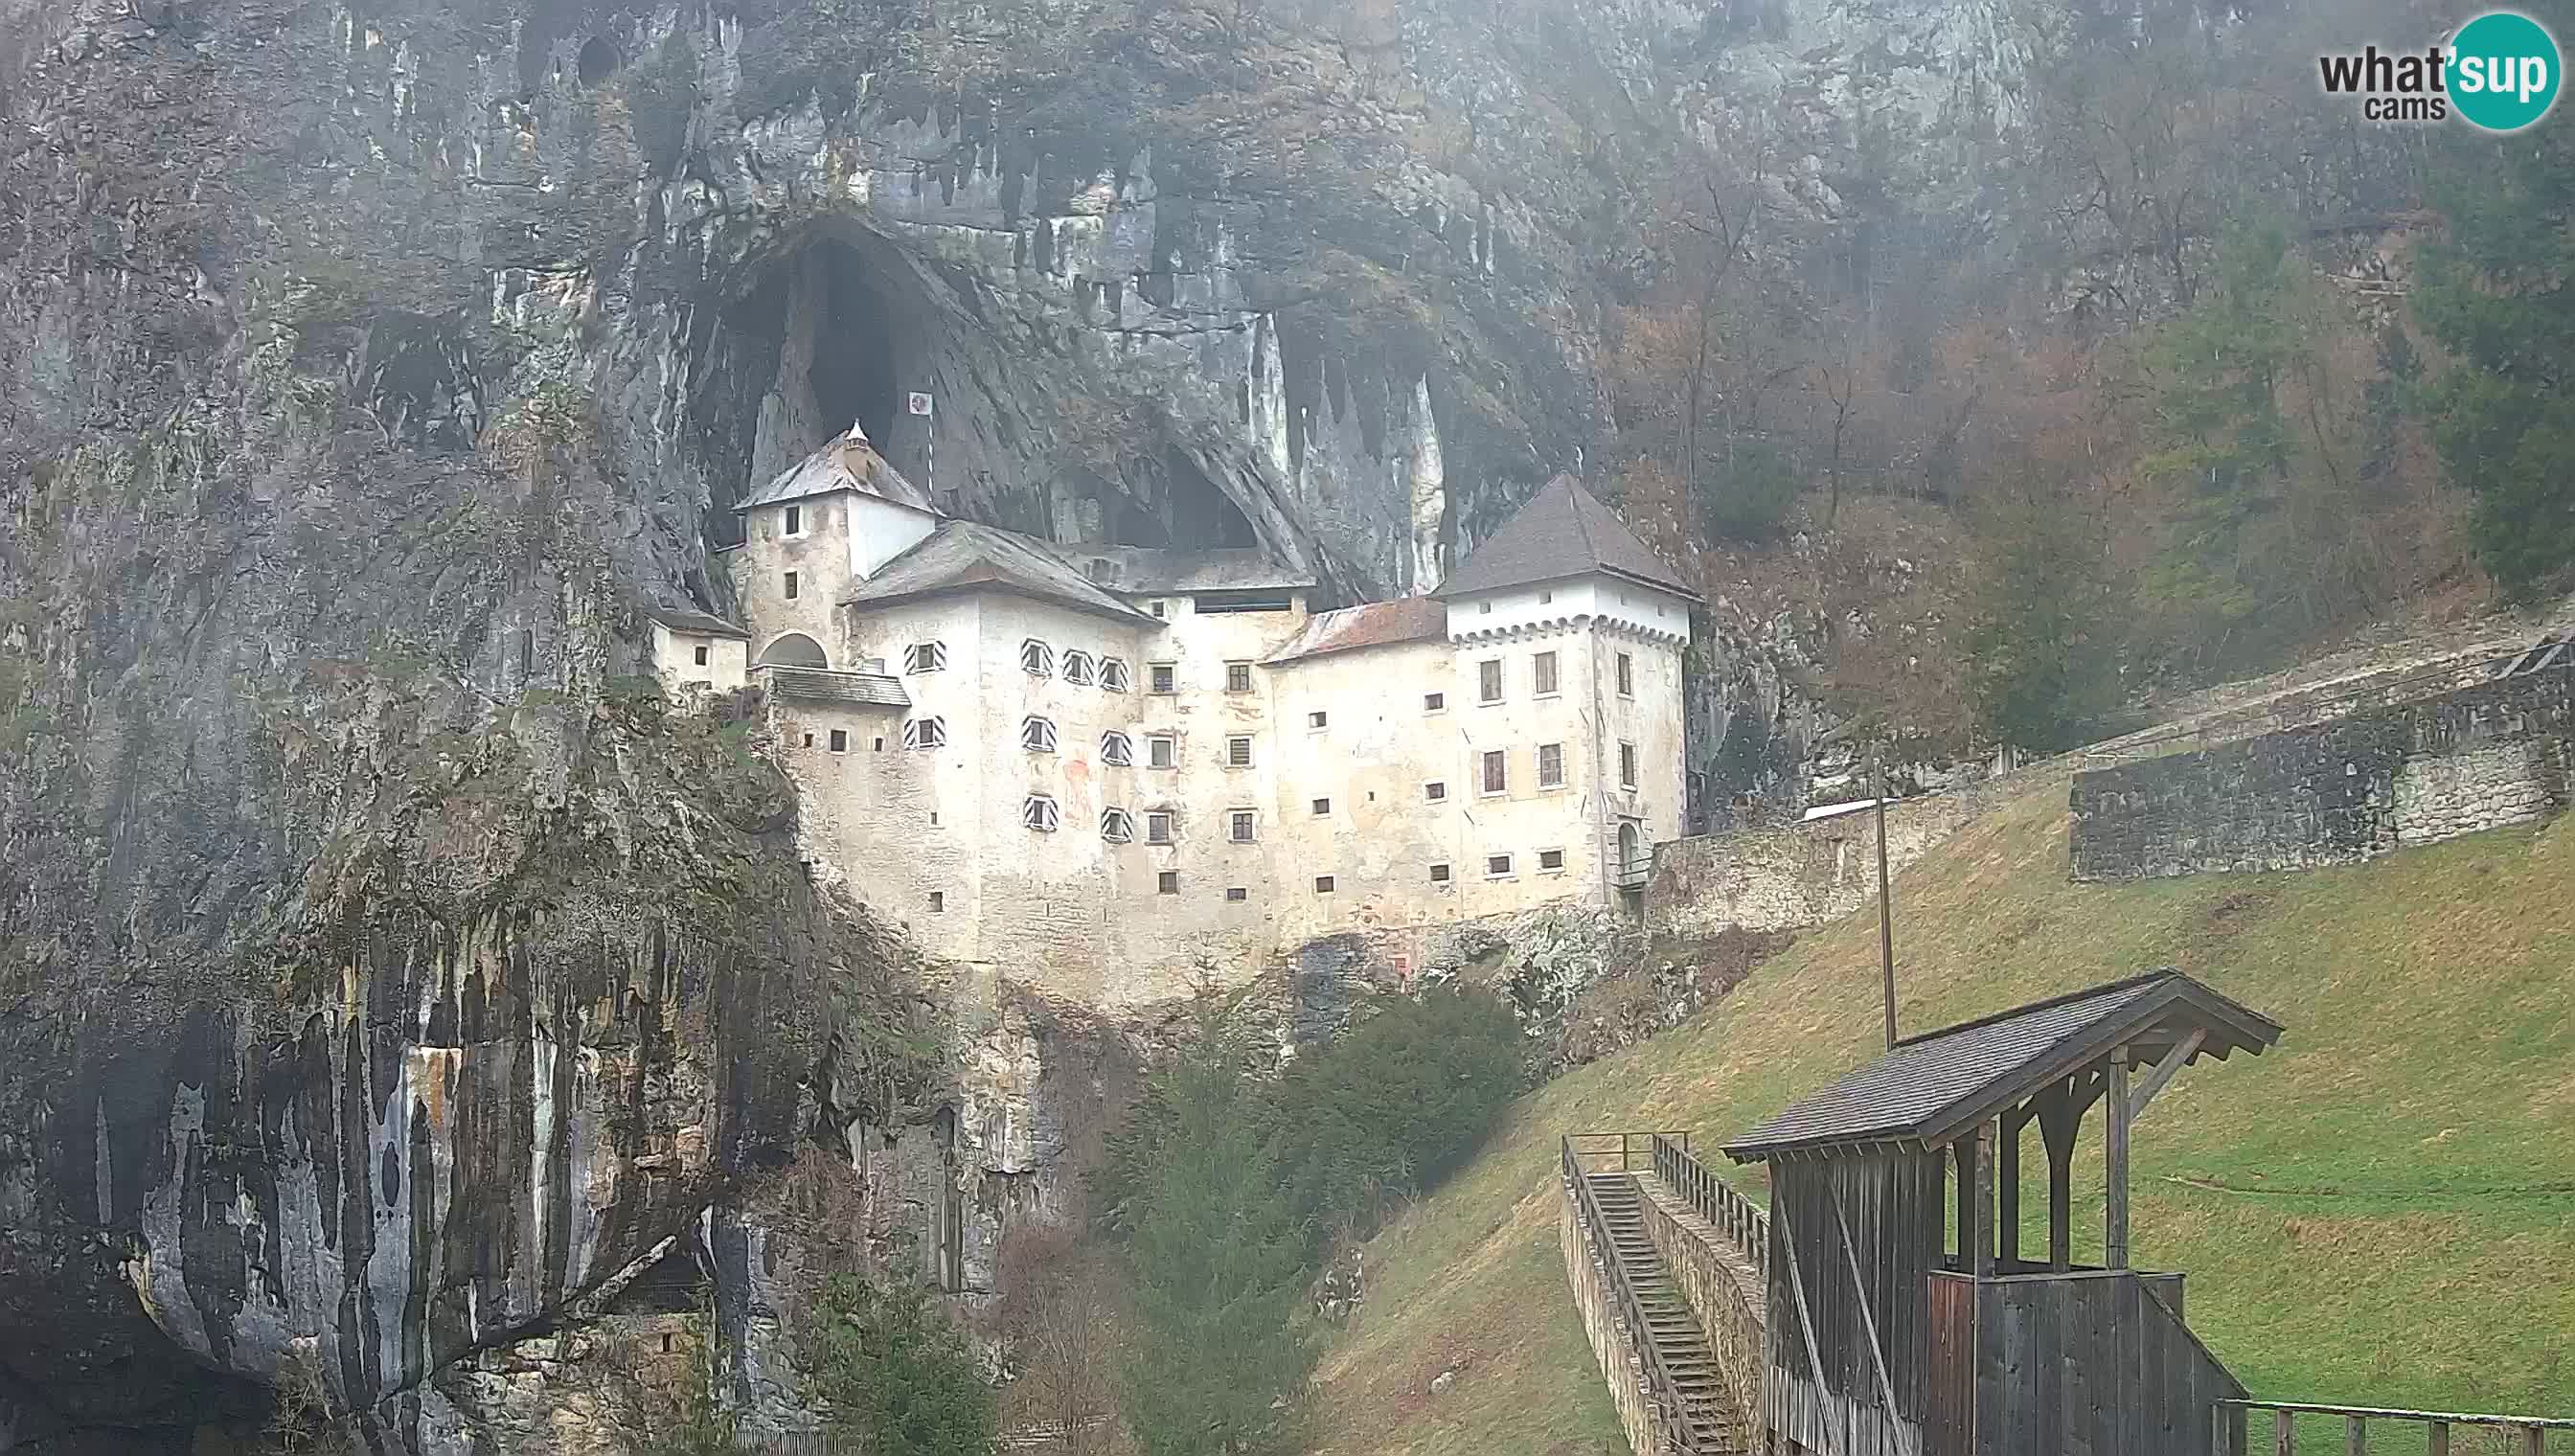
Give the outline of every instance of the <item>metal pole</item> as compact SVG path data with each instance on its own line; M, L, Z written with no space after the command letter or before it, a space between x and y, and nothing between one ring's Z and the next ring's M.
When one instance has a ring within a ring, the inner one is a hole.
M1891 1051L1897 1039L1896 1002L1889 893L1889 876L1885 824L1885 784L1881 762L1882 747L1872 746L1871 773L1876 835L1876 850L1884 1008L1884 1029L1886 1045Z

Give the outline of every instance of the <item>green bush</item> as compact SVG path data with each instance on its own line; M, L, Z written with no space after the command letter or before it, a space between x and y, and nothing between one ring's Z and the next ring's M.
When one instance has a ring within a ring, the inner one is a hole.
M813 1388L832 1408L831 1429L835 1439L871 1456L988 1456L998 1448L998 1401L963 1334L932 1305L926 1292L911 1286L881 1287L844 1273L829 1281L809 1336Z
M1730 446L1724 453L1703 463L1692 487L1703 528L1714 536L1750 543L1770 541L1778 537L1794 506L1802 482L1790 461L1772 446L1757 442Z

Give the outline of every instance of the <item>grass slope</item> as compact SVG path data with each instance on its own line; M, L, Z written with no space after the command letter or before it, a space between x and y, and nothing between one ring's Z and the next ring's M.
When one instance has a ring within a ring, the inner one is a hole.
M2116 887L2067 882L2062 787L2014 803L1906 871L1896 886L1901 1027L1913 1032L2171 962L2286 1024L2273 1052L2185 1070L2139 1121L2133 1154L2132 1256L2140 1267L2184 1270L2191 1325L2259 1396L2434 1408L2575 1414L2575 815L2399 854L2365 865L2292 874L2208 875ZM1367 1250L1367 1303L1321 1366L1325 1453L1582 1454L1622 1449L1614 1417L1567 1298L1554 1238L1556 1137L1565 1129L1686 1128L1711 1145L1878 1051L1879 1031L1874 909L1805 938L1688 1025L1532 1092L1472 1166L1384 1231ZM2085 1123L2074 1188L2078 1257L2098 1257L2101 1199L2098 1110ZM2043 1158L2032 1129L2024 1148L2026 1247L2044 1247ZM1432 1377L1454 1367L1457 1379L1432 1396ZM1756 1192L1758 1169L1729 1171Z

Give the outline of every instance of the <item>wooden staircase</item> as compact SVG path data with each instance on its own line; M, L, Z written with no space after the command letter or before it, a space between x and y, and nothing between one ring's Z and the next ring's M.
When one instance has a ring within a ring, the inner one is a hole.
M1584 1178L1606 1222L1612 1252L1643 1313L1645 1334L1679 1394L1690 1439L1689 1450L1710 1456L1743 1456L1756 1448L1733 1411L1708 1341L1699 1321L1674 1284L1645 1230L1636 1179L1627 1172L1587 1173Z

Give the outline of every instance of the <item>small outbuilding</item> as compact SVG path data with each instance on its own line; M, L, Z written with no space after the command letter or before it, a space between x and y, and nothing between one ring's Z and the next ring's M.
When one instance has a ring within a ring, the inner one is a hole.
M2183 1324L2182 1275L2134 1271L2128 1261L2128 1146L2132 1121L2184 1066L2202 1058L2262 1052L2280 1039L2281 1025L2170 968L1899 1040L1884 1056L1806 1097L1723 1148L1736 1162L1766 1162L1771 1186L1763 1418L1771 1451L1854 1456L2036 1456L2043 1452L2204 1453L2213 1450L2218 1402L2246 1392ZM2072 1260L2070 1177L2078 1131L2094 1104L2100 1103L2106 1203L2100 1265ZM2046 1248L2023 1251L2020 1154L2024 1130L2034 1121L2047 1167Z

